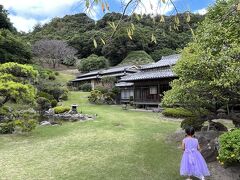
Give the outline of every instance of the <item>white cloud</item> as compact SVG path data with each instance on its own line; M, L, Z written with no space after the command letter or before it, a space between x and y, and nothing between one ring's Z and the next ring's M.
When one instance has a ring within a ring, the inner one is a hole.
M200 9L193 12L195 13L199 13L197 14L203 15L207 13L207 9L206 8L202 8L204 9Z
M72 10L73 5L77 4L77 8L81 8L80 0L1 0L1 3L4 7L6 9L11 13L9 16L11 20L14 25L19 31L23 31L28 32L26 31L32 30L32 28L35 24L40 23L48 22L50 18L57 17L61 17L67 14L70 14Z
M33 29L34 26L39 23L42 24L44 24L50 21L50 19L45 19L41 21L39 21L33 18L27 18L19 16L11 15L9 15L9 17L15 28L16 26L18 30L19 31L28 32Z

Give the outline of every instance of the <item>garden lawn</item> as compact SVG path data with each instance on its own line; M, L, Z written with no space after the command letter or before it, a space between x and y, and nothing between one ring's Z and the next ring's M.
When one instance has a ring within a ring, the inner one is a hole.
M71 92L69 100L62 103L65 105L76 103L80 105L78 109L84 113L97 114L97 119L94 121L83 122L65 123L61 126L45 127L39 127L28 135L0 135L0 179L6 179L13 180L22 179L26 180L45 179L68 179L72 180L87 179L91 180L98 179L108 180L113 179L136 180L175 180L182 179L179 175L179 165L181 153L176 144L168 143L165 139L167 135L175 131L179 126L179 122L162 121L157 114L148 112L138 112L122 110L121 106L94 105L88 104L87 99L88 93Z

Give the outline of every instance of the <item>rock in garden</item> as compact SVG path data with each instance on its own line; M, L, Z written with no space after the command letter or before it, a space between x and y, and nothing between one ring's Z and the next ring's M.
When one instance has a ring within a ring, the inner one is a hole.
M39 125L44 126L50 125L52 124L48 121L43 121L39 123L41 124Z

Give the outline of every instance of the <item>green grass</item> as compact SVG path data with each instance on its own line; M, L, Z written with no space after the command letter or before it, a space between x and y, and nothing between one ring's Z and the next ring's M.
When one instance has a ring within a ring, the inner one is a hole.
M29 135L4 135L0 136L0 169L1 179L68 179L72 180L85 179L89 179L93 180L98 179L107 179L151 180L175 180L182 179L179 175L179 164L181 156L181 151L177 149L176 144L167 143L164 138L170 133L175 131L179 126L179 122L162 121L157 114L145 112L135 112L122 110L120 106L94 105L88 104L87 99L88 93L71 92L68 102L63 102L64 105L69 105L75 103L79 104L79 110L90 114L97 114L97 119L94 121L69 123L65 123L61 126L45 127L39 127Z
M68 81L75 79L76 76L69 71L65 70L66 71L58 71L59 73L58 77L57 75L56 78L55 82L66 84Z

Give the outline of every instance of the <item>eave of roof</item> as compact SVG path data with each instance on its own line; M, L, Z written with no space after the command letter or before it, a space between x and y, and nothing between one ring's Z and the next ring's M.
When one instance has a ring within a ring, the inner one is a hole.
M133 86L134 83L128 82L118 82L120 83L116 83L115 86L118 87L128 87Z
M152 69L162 67L170 66L175 65L178 60L179 60L180 56L179 54L173 54L175 55L164 56L160 59L162 60L157 61L159 62L149 64L143 65L141 67L142 70L147 69Z
M122 82L137 81L142 80L157 79L170 78L177 77L172 71L169 67L168 69L157 70L149 71L144 71L129 75L122 77L120 81Z

